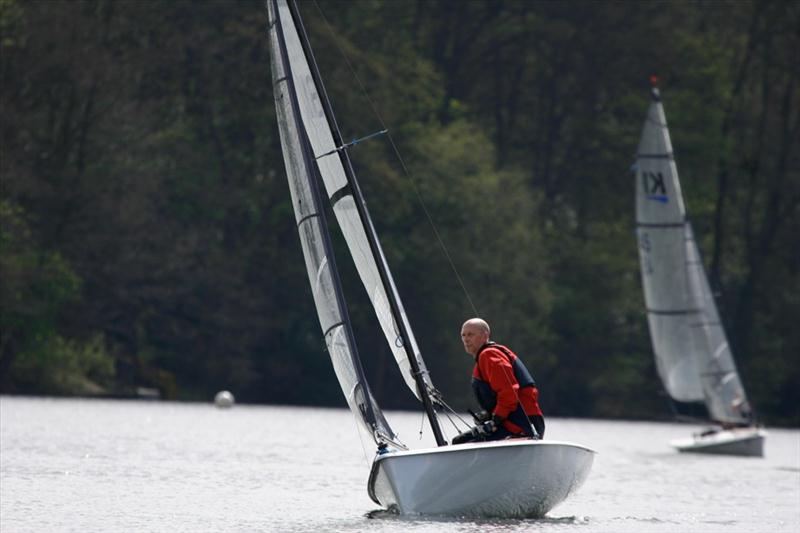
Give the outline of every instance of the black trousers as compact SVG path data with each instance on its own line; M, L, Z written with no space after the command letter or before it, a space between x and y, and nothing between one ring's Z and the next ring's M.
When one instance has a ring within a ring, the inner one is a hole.
M510 437L515 437L519 436L508 432L504 427L500 427L490 434L478 432L476 427L455 437L451 443L456 444L470 442L476 442L500 440ZM544 418L539 415L534 415L527 417L536 431L540 439L544 437L545 425Z

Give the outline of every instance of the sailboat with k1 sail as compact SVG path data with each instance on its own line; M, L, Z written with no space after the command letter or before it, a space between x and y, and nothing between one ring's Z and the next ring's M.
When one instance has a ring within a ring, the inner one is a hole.
M368 483L368 493L376 503L404 514L459 516L524 517L542 516L581 486L590 472L595 452L583 446L565 442L524 439L449 445L439 424L436 409L445 405L427 370L371 220L349 156L348 145L343 143L295 2L268 0L270 50L276 108L284 160L296 221L318 317L333 366L347 402L361 428L374 440L376 448ZM421 401L438 447L410 451L393 431L371 391L364 374L335 261L323 201L329 202L392 353L410 390Z
M742 384L713 298L690 222L687 217L661 97L654 76L650 104L641 136L634 170L636 178L636 222L642 282L651 337L658 373L670 398L679 404L703 403L709 419L715 426L696 433L691 437L672 441L673 447L683 452L762 456L765 431L756 425L754 414Z

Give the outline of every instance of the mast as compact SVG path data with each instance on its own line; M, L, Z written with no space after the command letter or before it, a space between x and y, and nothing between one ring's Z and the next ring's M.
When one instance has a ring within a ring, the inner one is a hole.
M386 293L394 320L403 343L418 391L438 446L447 445L440 427L429 392L425 383L401 313L397 295L391 283L386 262L379 245L376 232L366 209L366 203L358 183L346 146L337 151L343 165L348 184L354 197L356 207L366 234L372 256L377 266L382 285ZM290 0L289 6L300 36L300 40L308 61L312 75L320 97L320 102L323 108L336 145L343 147L344 143L319 71L295 0Z

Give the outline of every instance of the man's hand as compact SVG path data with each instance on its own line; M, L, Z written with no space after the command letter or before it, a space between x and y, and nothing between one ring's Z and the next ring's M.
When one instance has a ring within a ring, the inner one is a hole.
M475 414L473 412L473 417L476 423L481 424L486 422L492 419L493 414L486 412L488 411L480 411L479 413Z
M484 432L488 433L492 433L498 430L498 426L494 423L493 419L488 421L483 423L482 426Z
M479 426L483 428L484 432L488 433L492 433L497 431L500 427L503 419L495 414L496 415L492 415L490 419L484 422Z
M481 412L473 416L478 424L476 427L479 433L488 434L495 432L502 425L503 418L495 414L491 414L484 411Z
M496 427L501 427L503 422L504 418L496 414L492 414L492 418L491 419L493 423Z

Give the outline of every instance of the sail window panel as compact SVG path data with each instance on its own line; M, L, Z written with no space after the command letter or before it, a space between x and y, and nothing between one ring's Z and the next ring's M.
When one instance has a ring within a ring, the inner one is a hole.
M328 331L326 338L326 346L337 377L349 407L362 427L369 435L373 435L372 423L368 416L368 411L364 404L363 398L358 398L356 392L360 387L358 375L352 361L351 350L343 324ZM372 413L380 411L376 405Z
M703 389L698 371L695 353L696 349L691 324L693 315L662 315L649 313L648 320L653 348L656 355L657 370L668 392L674 399L685 402L700 401L704 399Z
M361 411L359 404L356 400L355 390L359 381L357 372L350 356L351 351L343 325L341 324L327 331L325 339L327 348L336 374L341 384L348 403L357 413Z
M326 335L326 344L334 369L343 391L349 407L365 430L373 437L395 439L396 435L390 427L366 382L359 382L358 373L353 363L352 351L348 343L344 325L330 329Z
M327 330L334 325L343 322L338 307L337 297L328 261L325 252L323 237L316 219L307 219L298 228L309 279L323 332Z
M306 176L306 170L301 147L299 141L298 130L283 105L277 105L277 115L282 141L282 149L289 183L292 202L297 223L316 213L308 176ZM282 98L281 103L288 102L288 98Z

